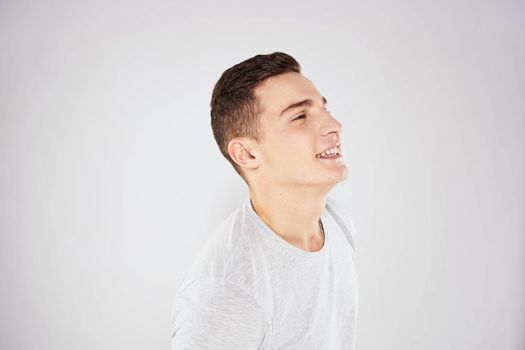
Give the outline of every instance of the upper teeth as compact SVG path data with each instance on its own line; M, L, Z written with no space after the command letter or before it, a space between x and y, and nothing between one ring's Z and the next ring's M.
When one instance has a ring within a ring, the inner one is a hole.
M336 154L339 154L339 146L338 146L331 148L317 155L317 157L323 157Z

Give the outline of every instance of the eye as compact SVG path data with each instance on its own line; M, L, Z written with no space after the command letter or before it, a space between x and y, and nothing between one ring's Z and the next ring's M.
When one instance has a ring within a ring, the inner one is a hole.
M304 119L307 117L305 116L307 115L303 114L297 117L292 120L293 121L300 119Z

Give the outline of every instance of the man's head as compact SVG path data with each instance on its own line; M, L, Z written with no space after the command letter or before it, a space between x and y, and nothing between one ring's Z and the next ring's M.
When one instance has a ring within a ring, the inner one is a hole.
M224 72L214 87L211 102L211 123L214 136L222 154L247 183L263 182L281 186L332 186L346 178L347 170L342 158L334 159L319 158L318 154L332 146L339 144L339 135L342 126L326 109L326 99L320 94L311 81L301 75L301 67L293 57L281 52L265 55L257 55L233 66Z

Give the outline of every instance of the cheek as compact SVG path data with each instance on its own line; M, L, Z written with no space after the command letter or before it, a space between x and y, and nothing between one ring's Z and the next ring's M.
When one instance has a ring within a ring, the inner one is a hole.
M280 145L279 149L275 153L279 160L282 165L287 168L292 168L300 166L300 164L305 164L311 161L312 156L311 147L309 143L303 142L288 142Z
M274 158L274 162L279 162L279 166L289 169L295 167L299 164L311 161L315 152L314 147L315 142L311 137L310 133L305 131L304 129L297 128L284 131L281 131L281 135L272 139L272 146L269 150Z

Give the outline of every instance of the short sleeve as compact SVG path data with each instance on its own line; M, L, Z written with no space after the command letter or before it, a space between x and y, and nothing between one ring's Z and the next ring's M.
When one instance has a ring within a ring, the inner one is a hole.
M223 281L206 277L197 279L177 293L173 303L171 321L172 350L200 349L204 350L209 349L243 349L248 350L260 348L265 336L265 319L263 310L255 300L241 288Z

